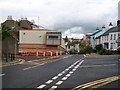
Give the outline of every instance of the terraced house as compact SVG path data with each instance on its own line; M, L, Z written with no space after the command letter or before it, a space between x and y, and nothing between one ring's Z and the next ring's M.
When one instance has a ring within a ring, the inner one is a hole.
M100 39L101 43L103 46L105 48L109 50L117 50L117 49L120 45L120 24L116 25L118 26L113 27L108 30L102 35L101 35Z

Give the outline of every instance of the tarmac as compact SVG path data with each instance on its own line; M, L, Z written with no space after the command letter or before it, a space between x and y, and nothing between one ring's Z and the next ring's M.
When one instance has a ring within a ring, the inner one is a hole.
M25 57L20 57L22 58L15 58L15 60L11 61L9 59L7 63L5 60L0 61L0 67L11 66L11 65L22 64L26 62L30 62L32 60L28 61L27 59L27 61L23 58ZM93 54L86 54L86 57L93 58L93 57L96 58L103 58L112 57L110 58L118 57L119 60L120 58L120 56L118 55L99 55L95 53L91 53ZM56 59L62 58L68 55L69 54L65 55L57 56L52 56L40 57L38 58L37 56L35 60L32 61L39 61L40 62L41 61L42 63L43 60ZM29 56L28 55L28 57L29 57Z

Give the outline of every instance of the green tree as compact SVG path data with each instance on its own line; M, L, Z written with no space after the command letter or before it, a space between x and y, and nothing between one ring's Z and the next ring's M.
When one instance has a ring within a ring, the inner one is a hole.
M6 28L8 27L3 26L1 27L2 35L2 40L3 40L8 37L10 36L10 29Z
M100 45L96 45L95 48L97 52L98 52L103 49L103 48L102 44L98 44Z
M84 49L85 53L89 54L92 53L93 50L91 49L93 48L88 45L84 47Z

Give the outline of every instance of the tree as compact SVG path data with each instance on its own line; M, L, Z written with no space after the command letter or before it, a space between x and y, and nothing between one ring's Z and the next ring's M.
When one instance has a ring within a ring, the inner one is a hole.
M96 45L95 48L97 52L98 52L103 49L103 48L102 44L98 44L100 45Z
M88 45L84 47L84 50L86 54L88 54L92 53L92 47L91 47Z
M3 40L8 37L10 36L10 29L6 28L8 27L3 26L1 27L2 33L2 40Z

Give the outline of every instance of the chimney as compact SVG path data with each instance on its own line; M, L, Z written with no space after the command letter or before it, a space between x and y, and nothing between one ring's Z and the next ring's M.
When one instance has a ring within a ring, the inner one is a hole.
M105 25L103 25L102 28L105 28Z
M12 17L13 16L9 16L8 15L7 20L13 20Z
M96 29L97 30L99 30L98 26Z
M22 17L21 20L27 20L27 18L26 17Z
M34 19L33 18L31 21L34 25L35 23Z
M111 21L109 24L109 29L113 27L113 25Z

